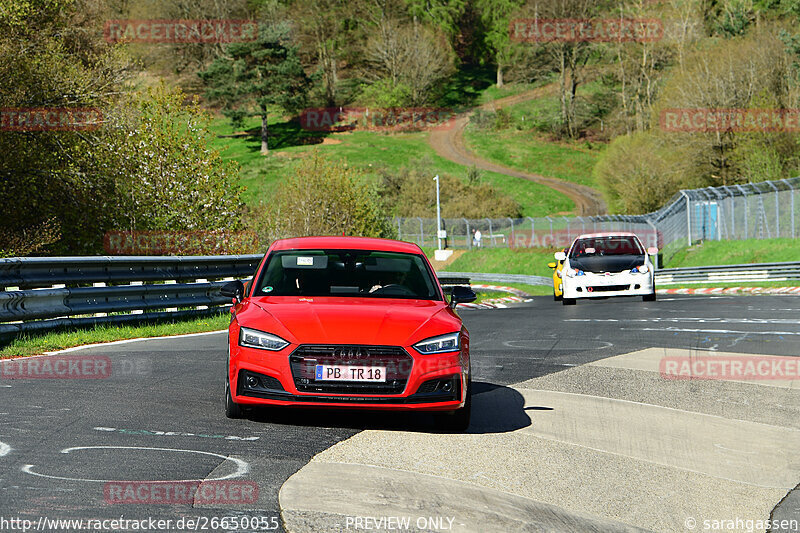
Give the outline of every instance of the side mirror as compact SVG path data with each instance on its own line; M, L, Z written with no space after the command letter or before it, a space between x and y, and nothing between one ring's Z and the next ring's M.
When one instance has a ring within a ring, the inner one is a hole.
M647 250L648 255L657 255L659 250L655 247L649 247Z
M547 264L548 267L552 269L556 269L557 267L557 263L553 262L551 262Z
M243 283L239 280L235 280L227 283L220 288L220 294L223 296L235 299L238 303L242 300L245 292Z
M562 261L566 260L566 255L563 251L559 251L554 254L554 258L558 261Z
M454 308L458 303L467 303L475 301L478 298L474 291L470 288L462 286L453 286L452 293L450 302L450 306Z

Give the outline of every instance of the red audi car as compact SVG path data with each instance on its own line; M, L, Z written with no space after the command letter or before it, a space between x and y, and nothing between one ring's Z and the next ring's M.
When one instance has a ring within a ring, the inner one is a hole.
M466 287L455 287L449 303L427 258L417 245L400 241L354 237L309 237L276 241L271 245L247 289L238 281L227 283L221 293L234 299L233 315L229 330L229 352L226 385L226 415L232 419L243 416L243 408L267 405L429 411L436 411L445 430L464 430L471 419L469 334L454 309L457 303L474 301L475 293Z

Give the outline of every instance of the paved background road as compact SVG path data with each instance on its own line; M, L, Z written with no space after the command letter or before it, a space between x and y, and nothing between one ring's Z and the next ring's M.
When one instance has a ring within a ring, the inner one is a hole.
M780 355L800 355L800 298L787 296L730 297L674 296L650 303L624 299L586 302L567 308L544 297L509 309L463 311L471 335L476 398L475 420L468 435L438 435L426 416L323 411L269 411L238 422L225 419L221 405L227 336L223 333L101 346L72 353L110 358L113 374L106 380L0 380L0 518L111 518L247 516L279 516L278 494L287 479L308 464L309 476L297 475L297 488L332 475L333 470L310 472L321 463L309 463L318 453L331 464L389 466L397 477L429 473L463 483L452 494L482 487L494 498L520 498L484 530L502 530L515 515L520 525L559 516L563 530L612 530L635 526L653 530L677 530L658 512L642 506L633 516L607 503L643 495L644 505L653 495L684 510L679 488L726 484L732 502L763 500L757 519L763 517L766 504L775 517L800 517L797 491L786 496L797 483L798 461L784 461L783 448L763 450L774 462L749 461L754 471L745 478L727 471L704 449L685 449L682 438L699 443L697 435L676 435L690 419L700 427L721 419L735 425L720 427L709 446L717 450L730 441L756 446L772 446L751 438L750 431L794 446L800 423L800 407L796 387L782 388L708 382L671 383L643 370L651 354L632 359L625 355L654 346L657 355L688 349L690 354L722 352ZM256 503L219 506L106 504L103 491L107 481L214 479L233 475L241 466L248 472L241 478L257 482L260 494ZM287 485L286 502L295 512L288 514L292 530L318 530L321 523L337 531L330 512L318 515L308 512ZM637 420L667 429L635 446L625 444L636 440L626 425ZM529 470L538 480L522 479L483 462L494 448L498 464L518 462L517 472ZM587 480L548 481L549 476L563 473L566 450L576 454L569 462ZM643 464L664 469L643 480L613 478L621 472L641 472ZM617 474L605 476L610 485L586 490L593 472L607 467ZM513 455L531 443L567 447L534 451L522 458ZM479 450L451 465L448 447ZM585 427L619 427L618 434L592 435ZM771 483L754 482L760 468L778 481ZM547 463L525 464L533 456L542 457L551 452ZM525 433L525 445L496 439L520 438ZM467 509L460 527L471 530ZM343 488L351 469L339 474ZM353 483L372 487L363 476ZM642 487L656 479L662 486ZM402 462L419 453L412 465ZM416 478L408 483L429 483Z

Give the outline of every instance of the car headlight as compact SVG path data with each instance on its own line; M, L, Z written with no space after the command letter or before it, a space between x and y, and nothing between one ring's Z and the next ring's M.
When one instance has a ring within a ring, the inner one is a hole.
M460 332L438 336L423 340L413 346L416 350L423 354L433 354L460 351Z
M631 271L631 273L646 273L649 271L648 266L645 264L637 267L634 267Z
M582 276L585 275L584 271L577 269L576 269L571 268L567 269L567 276L570 277Z
M240 330L239 341L239 345L245 347L254 348L272 351L280 351L290 343L277 336L253 329L242 327Z

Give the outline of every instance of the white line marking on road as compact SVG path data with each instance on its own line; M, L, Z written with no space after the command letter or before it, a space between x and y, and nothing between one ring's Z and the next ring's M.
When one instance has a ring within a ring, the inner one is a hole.
M186 334L165 336L128 339L103 343L98 343L74 347L58 351L46 352L42 355L52 355L64 353L90 348L102 346L108 346L131 343L144 341L155 340L173 339L211 335L222 333L227 333L228 330L218 330L216 331L206 332Z
M791 335L796 336L800 335L800 332L770 331L748 331L726 330L704 329L676 328L672 327L668 327L666 328L620 328L621 330L640 331L667 332L680 332L703 333L730 334L764 335Z
M75 451L98 449L116 449L135 450L158 451L185 453L192 453L217 457L224 460L233 462L236 466L236 470L232 473L222 477L199 479L175 480L153 480L156 481L166 481L178 483L188 482L218 481L231 479L243 476L249 472L249 463L237 458L232 457L210 452L194 450L162 448L130 446L87 446L85 447L75 447L63 449L60 453L65 454ZM21 470L25 473L40 477L59 480L84 482L107 483L116 480L106 480L90 479L55 476L39 473L32 470L35 465L24 465Z
M7 444L2 442L0 442L0 457L2 457L6 455L11 452L12 448Z
M800 324L796 318L790 319L780 319L734 318L706 317L654 317L652 318L634 318L626 319L625 322L644 323L650 322L655 323L667 322L668 323L692 322L701 323L727 323L750 324L777 324L796 325ZM618 320L608 319L565 319L566 322L618 322Z

